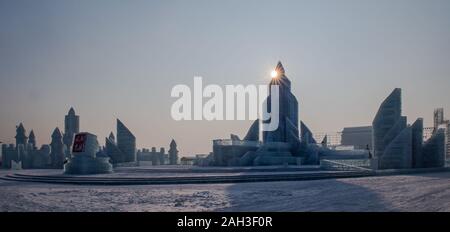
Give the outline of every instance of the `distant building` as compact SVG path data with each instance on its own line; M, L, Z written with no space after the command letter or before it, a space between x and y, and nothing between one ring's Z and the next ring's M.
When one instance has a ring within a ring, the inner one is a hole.
M166 153L165 147L161 147L159 151L156 150L156 147L152 147L152 150L144 148L142 150L138 150L137 153L137 159L140 165L141 165L145 162L146 163L150 163L151 161L151 165L175 165L179 164L178 155L177 145L174 139L170 143L168 153Z
M16 127L16 144L3 144L1 151L2 154L1 159L1 167L6 169L17 168L26 169L41 168L51 168L50 150L51 150L49 145L44 145L39 149L37 149L36 142L36 138L33 130L32 129L28 137L26 135L26 130L21 122L20 125ZM20 167L16 166L20 164Z
M181 157L180 162L181 165L194 165L194 163L196 159L196 157Z
M341 136L341 145L344 146L353 146L355 150L356 149L366 149L368 144L371 149L372 147L372 126L364 126L362 127L347 127L343 129Z
M162 165L168 164L168 154L165 153L165 149L166 148L162 147L161 146L158 158L159 159L159 163Z
M208 153L210 154L196 154L195 157L193 164L197 166L210 166L214 164L214 157L212 152Z
M178 154L177 145L174 139L173 141L173 138L170 144L170 148L168 152L169 152L169 162L171 165L175 165L178 164Z
M434 131L437 131L439 126L440 126L449 122L444 119L444 109L442 108L438 108L434 110L433 119L433 125Z
M439 109L435 109L433 117L433 134L437 133L437 131L441 128L443 128L446 132L446 159L449 160L450 160L450 121L445 119L444 114L444 109L442 108L437 108Z
M142 150L138 150L137 155L137 160L140 162L144 161L145 162L151 162L151 165L164 165L169 164L169 154L165 154L165 149L161 147L159 151L156 151L156 147L152 147L152 149L151 150L144 148Z

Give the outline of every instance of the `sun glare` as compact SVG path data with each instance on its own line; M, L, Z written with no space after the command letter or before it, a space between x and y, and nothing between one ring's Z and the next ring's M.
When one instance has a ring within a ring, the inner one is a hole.
M274 78L276 78L278 75L277 71L273 70L271 73L271 77Z

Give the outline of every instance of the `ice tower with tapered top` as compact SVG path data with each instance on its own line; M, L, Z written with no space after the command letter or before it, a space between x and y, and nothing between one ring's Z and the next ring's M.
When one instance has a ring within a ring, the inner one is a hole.
M281 62L279 62L272 74L272 78L269 84L269 88L277 85L279 98L274 97L271 92L265 102L267 109L271 117L278 116L278 125L270 119L262 122L266 124L276 125L276 129L272 131L266 131L259 126L259 119L253 123L244 139L240 140L237 136L231 136L231 140L223 139L219 139L213 140L213 153L214 165L221 166L247 166L278 165L285 164L294 165L301 163L317 164L318 160L318 149L311 132L303 123L304 133L301 135L308 135L301 139L299 135L299 114L298 101L291 91L291 82L285 74L285 70ZM259 134L262 129L262 138L260 142ZM276 109L275 104L278 104L278 112Z
M75 114L75 111L73 107L71 107L68 113L65 117L64 124L64 131L63 140L64 144L66 147L66 156L70 156L73 140L75 134L80 132L79 121L80 121L79 116Z
M279 114L278 112L279 122L278 129L271 131L263 131L263 143L274 142L281 142L293 144L297 143L299 141L298 120L298 102L296 98L291 91L291 82L285 74L285 70L281 62L278 63L272 75L272 79L269 85L269 88L276 84L279 88L279 97L278 101L279 107ZM271 105L274 103L269 99L273 99L270 93L267 102L267 106L268 112L271 112Z

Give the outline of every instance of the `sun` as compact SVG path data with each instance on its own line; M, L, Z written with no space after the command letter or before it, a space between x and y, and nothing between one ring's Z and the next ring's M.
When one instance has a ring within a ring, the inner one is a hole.
M274 78L276 78L278 76L278 72L274 70L271 72L271 77Z

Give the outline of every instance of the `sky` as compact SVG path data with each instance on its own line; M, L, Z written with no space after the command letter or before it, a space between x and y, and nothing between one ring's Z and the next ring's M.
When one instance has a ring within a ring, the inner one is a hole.
M228 138L230 133L244 136L252 121L174 121L169 112L175 99L170 97L171 89L178 84L193 86L193 76L202 76L204 84L231 85L267 84L270 80L270 73L280 59L292 84L292 90L299 102L300 118L316 133L341 131L343 127L370 125L381 102L395 87L403 89L403 112L411 123L418 117L424 117L426 126L431 126L433 109L441 106L450 113L450 1L446 0L307 0L278 1L260 0L178 0L133 1L105 0L0 0L0 141L7 143L14 142L15 126L22 121L28 133L33 128L39 144L49 143L51 133L55 127L64 128L64 116L72 105L80 118L81 130L96 134L101 144L111 131L115 132L115 121L117 117L136 135L138 147L168 147L171 139L176 139L181 156L212 151L212 139Z

